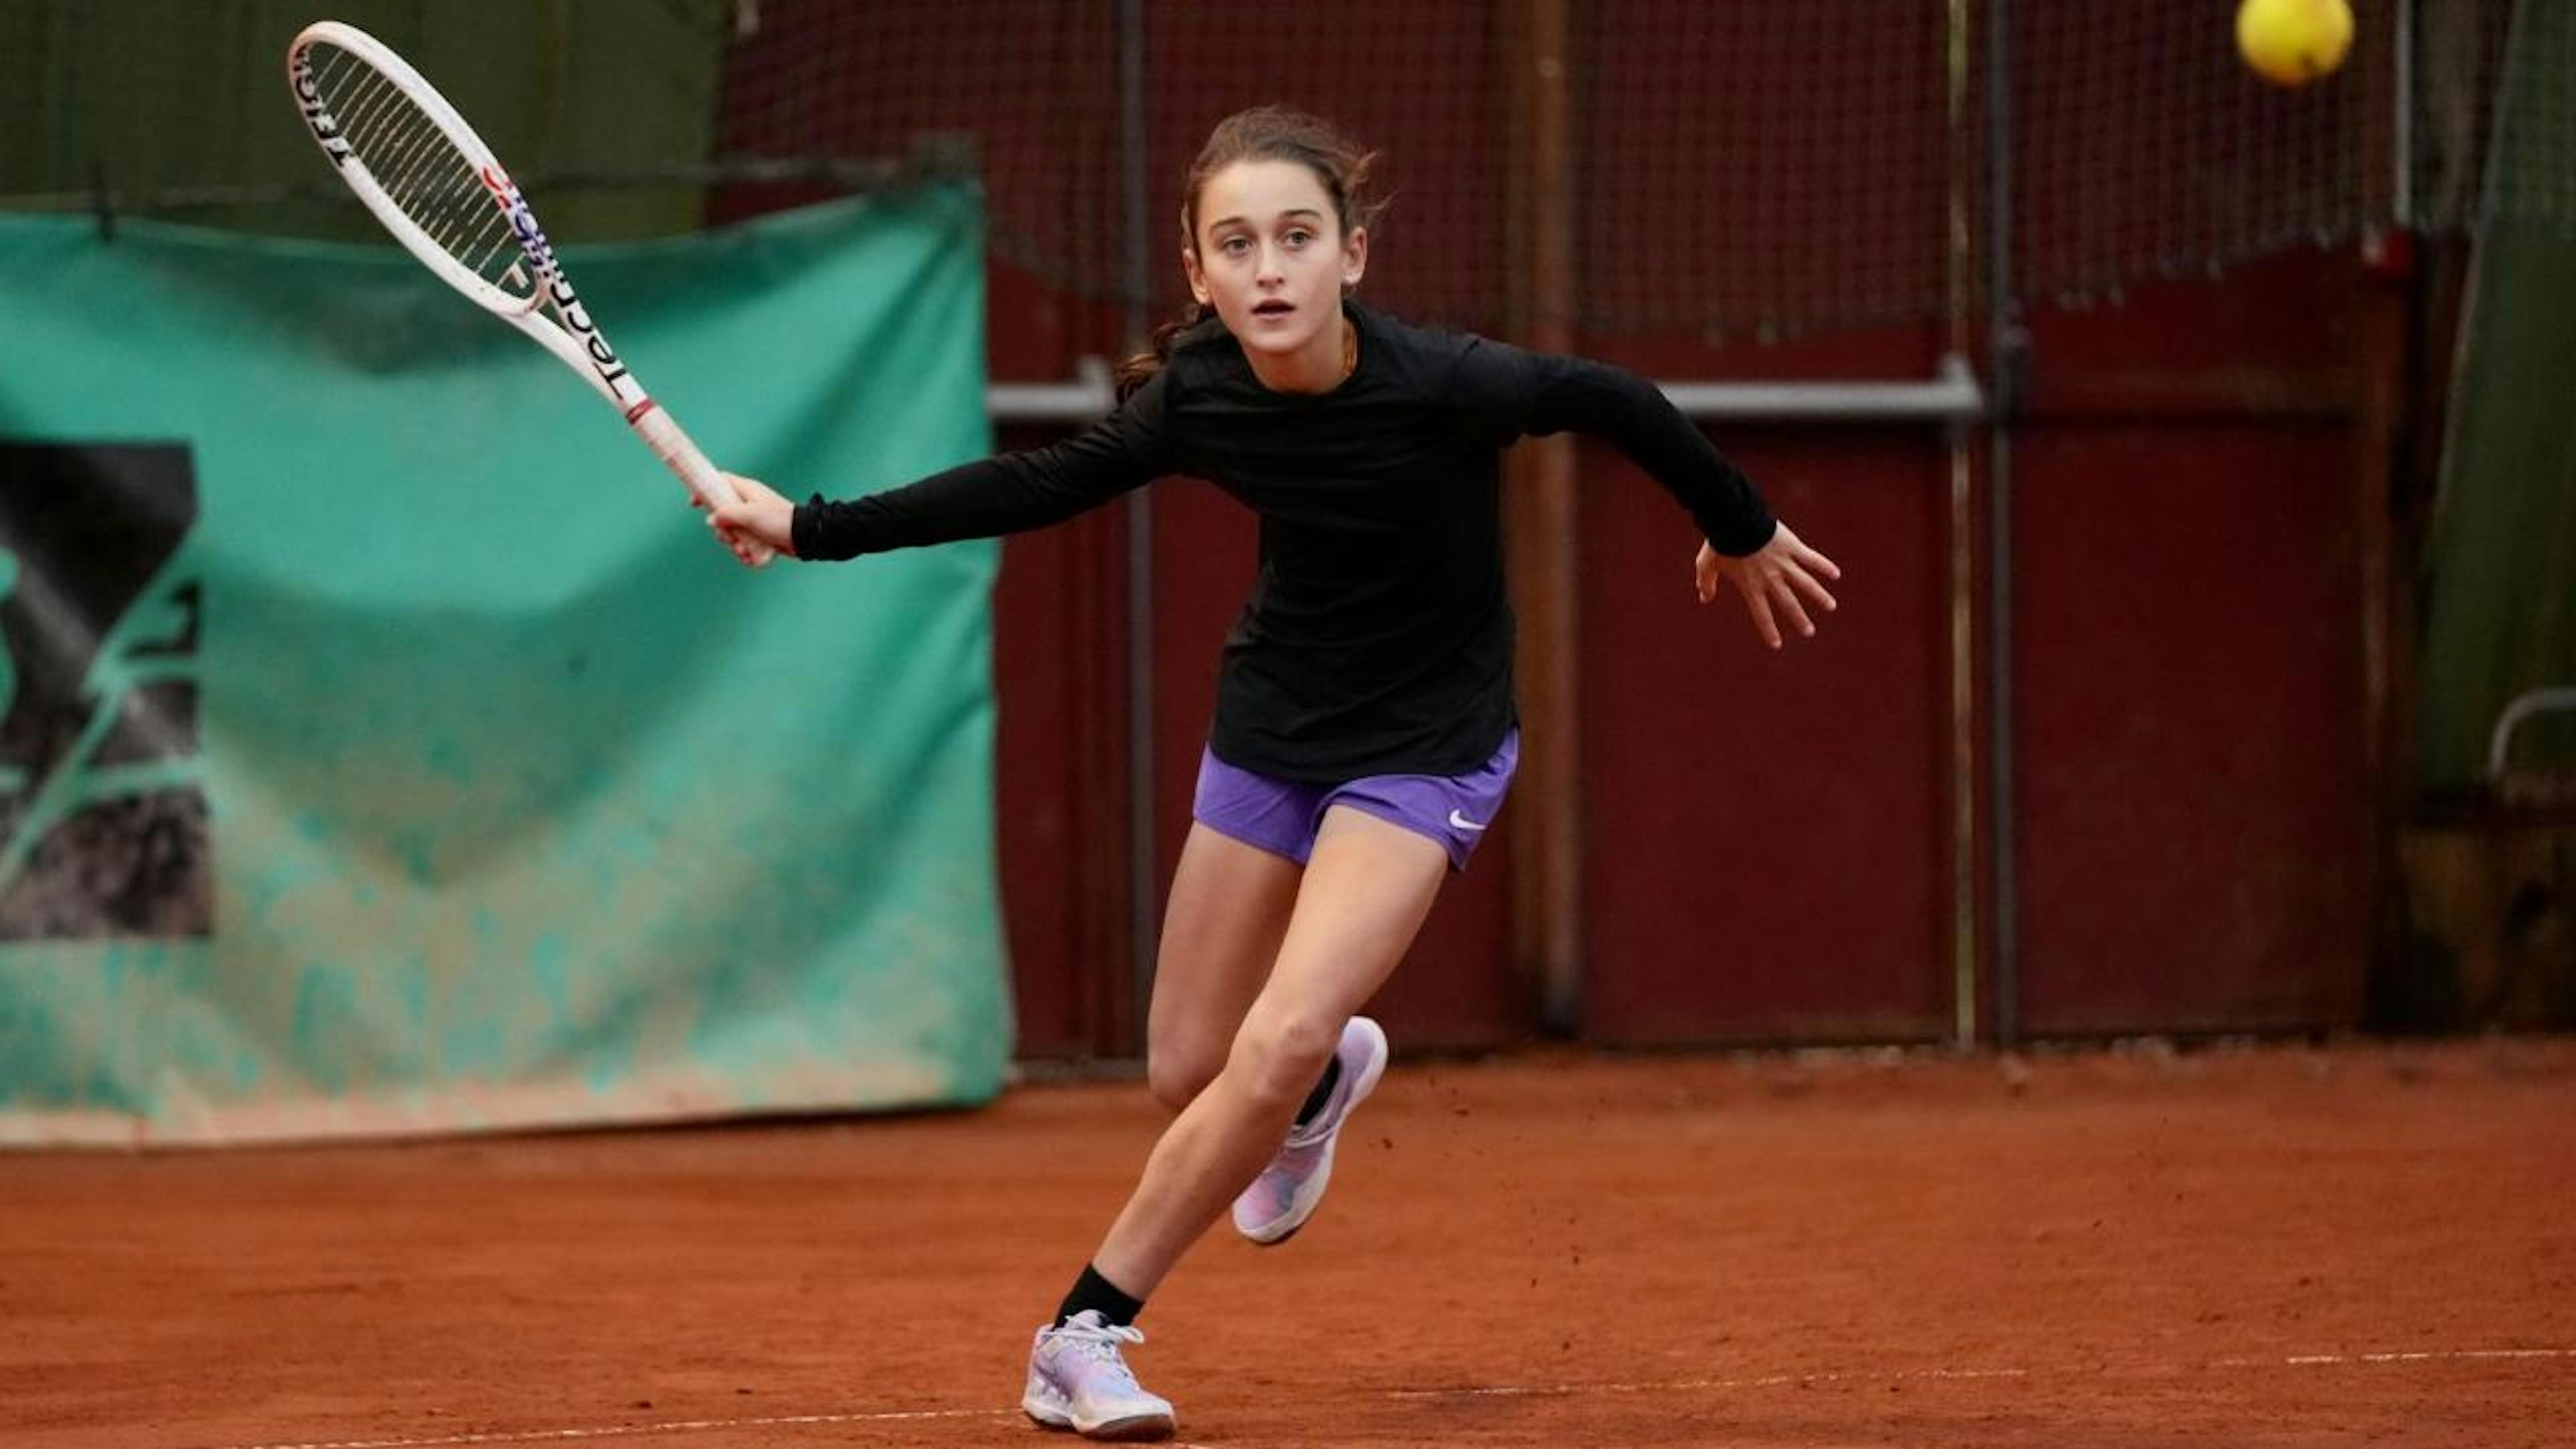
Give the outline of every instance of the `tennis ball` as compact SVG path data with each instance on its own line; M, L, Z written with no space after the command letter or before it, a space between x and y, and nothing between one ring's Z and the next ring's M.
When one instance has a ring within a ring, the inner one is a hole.
M2241 0L2236 19L2236 41L2246 63L2266 80L2284 87L2302 87L2335 71L2347 55L2354 35L2354 18L2347 0Z

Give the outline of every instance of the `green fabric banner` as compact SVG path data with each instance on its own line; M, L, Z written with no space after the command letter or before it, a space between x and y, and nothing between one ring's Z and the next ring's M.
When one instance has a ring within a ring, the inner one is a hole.
M2481 233L2477 296L2453 396L2455 414L2425 563L2418 717L2422 784L2435 793L2458 794L2481 786L2497 720L2513 698L2538 689L2576 687L2576 413L2567 396L2570 327L2576 327L2576 241L2498 223ZM2534 717L2511 738L2507 768L2539 774L2576 775L2576 717L2558 713Z
M0 217L0 1004L0 1142L233 1141L985 1101L999 1088L1011 1033L991 841L990 544L747 573L709 539L679 485L564 366L395 251L159 227ZM937 188L821 207L687 240L566 251L567 272L637 375L720 464L796 492L874 489L984 451L980 214L970 190Z
M2479 228L2473 290L2465 315L2436 515L2423 560L2418 763L2426 789L2456 795L2480 786L2498 720L2512 700L2534 690L2576 687L2576 412L2568 395L2570 339L2576 336L2576 239L2535 212L2498 214ZM2576 57L2576 7L2520 6L2494 122L2494 196L2529 199L2563 195L2576 168L2576 128L2566 124L2567 75ZM2561 711L2535 716L2511 741L2507 769L2545 776L2576 776L2576 717Z

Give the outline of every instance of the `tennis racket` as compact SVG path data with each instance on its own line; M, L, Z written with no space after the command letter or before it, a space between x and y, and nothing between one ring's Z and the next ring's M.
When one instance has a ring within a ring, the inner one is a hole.
M671 417L647 394L578 297L523 195L468 123L417 71L381 42L349 25L324 20L299 32L288 52L289 84L308 130L343 181L404 247L451 287L519 329L571 368L618 411L633 432L709 508L737 502L737 494ZM773 551L748 540L739 550L749 564L767 563Z

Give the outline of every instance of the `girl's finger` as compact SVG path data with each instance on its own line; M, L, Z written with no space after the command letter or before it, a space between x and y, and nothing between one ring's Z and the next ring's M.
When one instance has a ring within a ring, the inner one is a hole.
M1802 637L1813 637L1816 628L1798 599L1795 589L1782 577L1774 574L1768 582L1767 592L1777 601L1780 611Z
M1749 613L1758 635L1769 648L1776 650L1782 647L1782 638L1764 594L1757 589L1745 589L1744 595Z

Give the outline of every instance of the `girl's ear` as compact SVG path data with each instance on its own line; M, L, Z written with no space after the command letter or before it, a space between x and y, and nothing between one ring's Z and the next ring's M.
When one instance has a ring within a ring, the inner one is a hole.
M1342 285L1346 288L1356 287L1365 271L1368 245L1368 233L1365 226L1353 228L1346 239L1344 246Z
M1203 307L1211 305L1211 298L1199 258L1194 247L1185 246L1182 253L1183 266L1190 290L1196 302Z

